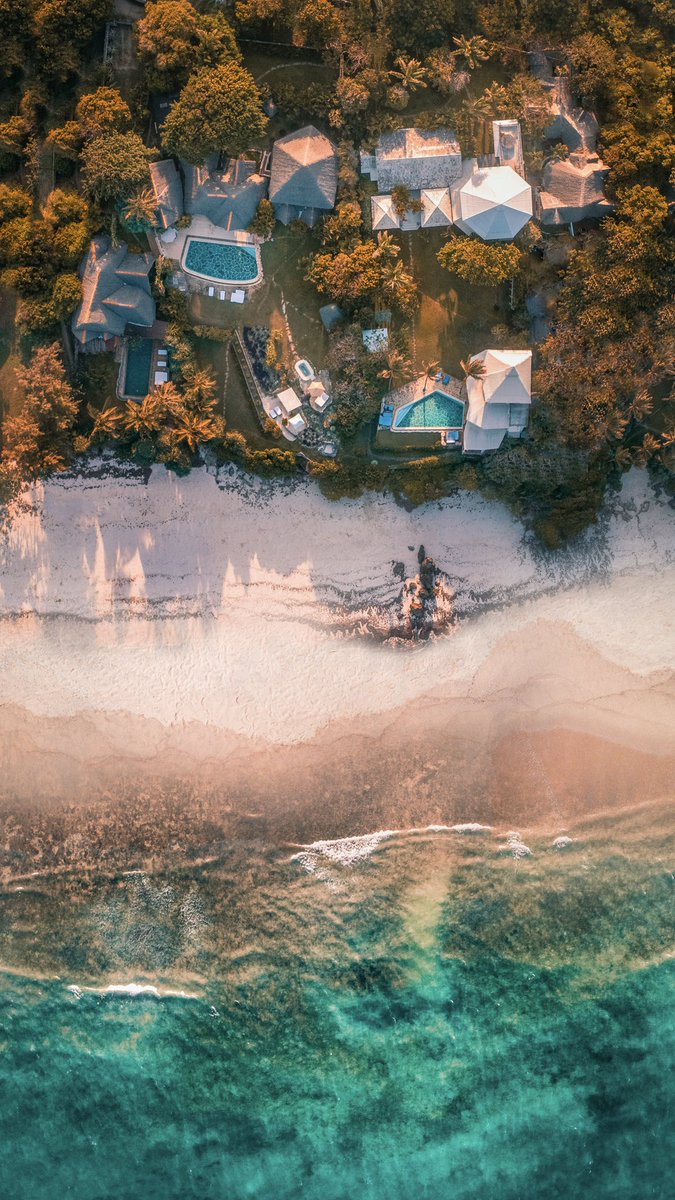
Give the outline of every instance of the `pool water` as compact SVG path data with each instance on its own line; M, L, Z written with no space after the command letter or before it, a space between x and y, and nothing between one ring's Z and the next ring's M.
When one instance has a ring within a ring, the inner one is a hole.
M396 420L395 428L418 428L441 429L461 427L463 422L464 414L464 407L461 402L440 391L432 391L406 408Z
M250 246L190 239L184 264L186 269L221 282L244 282L256 279L259 273L258 263L255 248Z
M124 394L134 398L144 398L149 392L150 375L153 352L153 342L149 339L139 339L128 344L124 386Z

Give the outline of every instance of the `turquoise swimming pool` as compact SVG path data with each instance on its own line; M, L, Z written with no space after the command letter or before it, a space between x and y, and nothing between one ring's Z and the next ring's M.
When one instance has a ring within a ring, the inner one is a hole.
M143 399L149 392L150 376L153 352L153 342L149 339L135 339L128 342L123 393L127 396L137 399Z
M411 428L444 429L461 428L464 416L464 404L441 391L434 390L403 408L396 416L394 428L406 429Z
M255 246L201 240L190 238L188 242L184 265L187 270L219 282L250 282L257 279L259 274L258 260Z

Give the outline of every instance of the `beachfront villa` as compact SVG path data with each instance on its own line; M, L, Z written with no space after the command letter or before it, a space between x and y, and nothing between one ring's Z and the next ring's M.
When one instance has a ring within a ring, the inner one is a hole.
M454 224L464 233L475 235L486 241L512 240L524 227L533 216L533 200L531 186L510 166L479 167L476 159L466 161L462 175L451 190L452 211Z
M440 371L432 381L427 374L383 397L378 426L379 445L394 450L399 439L401 448L442 446L461 449L467 454L479 454L498 449L506 437L520 437L527 428L531 401L531 351L486 350L470 359L476 367L463 383Z
M335 148L328 138L313 126L309 125L275 141L272 152L269 198L273 205L277 219L286 226L298 218L311 228L319 218L334 207L338 180L338 160Z
M156 308L150 285L149 276L155 260L151 254L134 254L123 244L114 248L108 235L101 235L93 240L80 269L82 284L82 300L72 318L71 327L79 349L87 354L117 349L128 326L134 326L139 331L150 330L155 322Z
M461 150L455 134L450 129L424 130L413 127L381 134L373 155L362 153L360 157L361 172L368 175L383 193L391 192L396 186L405 186L412 192L428 189L444 188L461 175L462 167Z
M372 230L408 230L449 226L452 222L449 184L460 176L462 169L461 151L455 134L446 128L430 131L408 128L381 135L373 155L361 154L361 171L377 184L381 191L371 198ZM414 208L403 214L397 212L390 193L397 187L406 187L415 203Z
M482 454L500 447L506 436L521 437L528 425L531 400L531 378L532 352L528 350L486 350L472 357L471 363L482 366L482 373L471 374L466 378L467 415L463 439L464 452L468 454Z

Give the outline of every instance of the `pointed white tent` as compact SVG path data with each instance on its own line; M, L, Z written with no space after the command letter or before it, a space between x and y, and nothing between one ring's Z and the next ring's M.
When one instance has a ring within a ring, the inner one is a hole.
M421 215L421 224L422 228L442 227L452 225L452 211L449 188L444 188L422 190L420 198L422 206Z
M464 431L463 446L466 453L482 453L499 447L507 433L520 435L527 425L531 400L531 373L532 353L528 350L485 350L470 360L482 364L485 372L479 377L468 377L466 383L468 402L467 420Z
M391 195L383 194L371 197L372 227L374 231L385 230L399 229L401 225L401 221L394 208L394 203Z
M487 241L513 239L532 217L532 190L528 183L510 167L497 166L473 169L452 191L452 206L454 222L465 233L474 234Z

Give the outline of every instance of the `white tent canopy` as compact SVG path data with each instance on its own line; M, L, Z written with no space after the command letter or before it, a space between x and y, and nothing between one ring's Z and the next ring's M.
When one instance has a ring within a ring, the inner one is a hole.
M475 234L487 241L513 239L532 217L533 212L531 187L512 167L496 166L474 169L452 192L453 215L455 224L466 234Z

